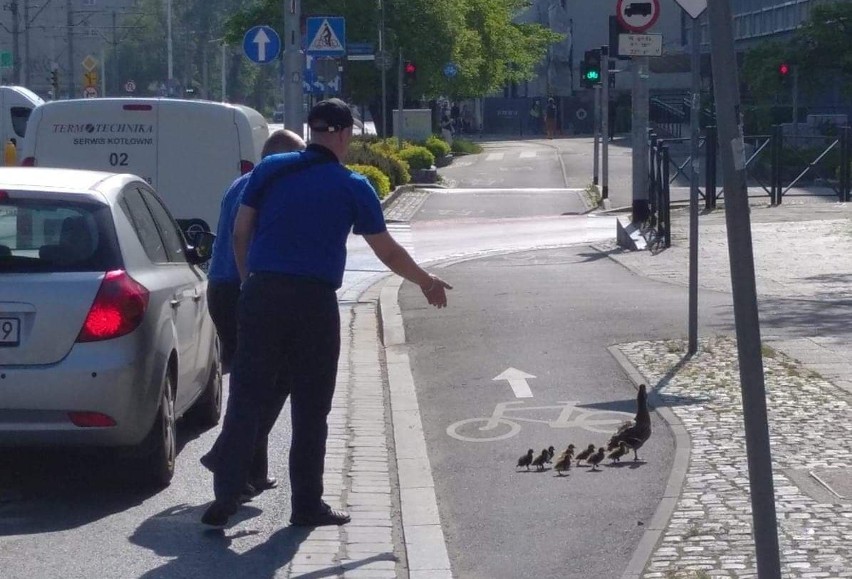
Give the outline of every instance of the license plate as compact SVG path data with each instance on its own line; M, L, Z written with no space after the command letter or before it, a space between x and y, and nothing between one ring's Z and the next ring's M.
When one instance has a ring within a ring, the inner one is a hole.
M11 347L18 346L20 342L20 320L17 318L8 318L0 317L0 347Z

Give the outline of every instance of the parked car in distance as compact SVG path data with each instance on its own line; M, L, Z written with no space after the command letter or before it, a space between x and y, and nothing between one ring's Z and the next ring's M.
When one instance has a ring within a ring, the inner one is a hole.
M144 464L145 477L162 486L173 477L176 458L176 420L192 409L206 426L218 423L221 413L222 385L217 336L206 306L206 277L199 266L209 258L213 234L199 233L197 246L189 246L172 215L152 188L138 176L66 169L0 168L0 447L55 446L134 447Z

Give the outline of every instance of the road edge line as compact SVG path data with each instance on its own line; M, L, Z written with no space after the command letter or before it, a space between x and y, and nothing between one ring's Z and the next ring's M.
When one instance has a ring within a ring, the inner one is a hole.
M398 476L403 536L410 579L422 577L449 579L453 577L443 529L441 525L432 475L408 351L398 294L404 279L395 276L380 289L379 311L380 335L385 352L390 396L391 416Z
M623 574L621 579L640 579L664 533L675 510L682 491L690 460L691 450L691 440L685 426L669 407L665 406L655 389L649 387L649 401L656 413L667 423L674 437L675 453L671 470L662 499L656 510ZM637 388L640 384L649 382L644 376L621 351L617 345L607 347L609 351Z

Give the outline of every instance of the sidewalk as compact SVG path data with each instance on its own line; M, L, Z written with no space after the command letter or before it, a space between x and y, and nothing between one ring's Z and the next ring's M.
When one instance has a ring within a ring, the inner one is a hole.
M753 538L736 343L732 337L701 336L698 356L687 359L685 342L643 342L613 346L612 351L635 381L645 381L653 388L657 410L668 420L679 442L669 490L623 578L686 579L725 577L757 577ZM852 497L852 365L849 333L832 316L790 316L790 324L799 324L797 337L774 335L763 326L762 335L782 570L784 578L852 578ZM852 207L822 199L801 199L772 208L754 199L751 214L757 288L761 305L780 301L830 311L848 306L852 293ZM658 253L621 251L614 242L597 248L637 274L669 283L688 285L688 209L673 209L673 247ZM730 293L730 274L724 209L700 216L699 249L699 285L704 288Z

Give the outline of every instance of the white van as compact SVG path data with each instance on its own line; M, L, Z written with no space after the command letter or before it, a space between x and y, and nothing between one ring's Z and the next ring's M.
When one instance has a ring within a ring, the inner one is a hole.
M237 177L251 170L259 160L262 147L269 133L267 122L261 114L249 107L197 100L126 98L104 98L47 102L33 111L24 143L22 165L30 166L86 169L135 174L149 182L161 196L186 231L216 229L220 204L224 191Z
M28 120L33 110L45 102L38 95L26 88L18 86L0 86L0 147L4 147L11 139L15 139L18 150L20 152L25 137Z

